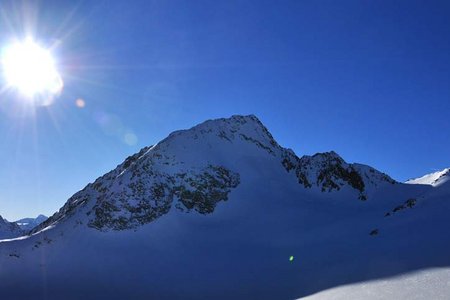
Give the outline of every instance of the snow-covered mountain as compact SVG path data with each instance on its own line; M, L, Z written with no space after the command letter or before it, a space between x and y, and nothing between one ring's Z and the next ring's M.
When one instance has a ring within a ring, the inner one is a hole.
M34 218L24 218L16 221L13 223L16 223L24 232L28 232L49 218L41 214Z
M0 294L9 299L22 299L28 297L47 299L231 299L293 299L344 284L395 275L428 267L449 265L450 235L448 231L449 190L439 186L398 183L385 174L369 166L347 162L334 152L299 157L291 150L281 147L258 119L253 115L207 121L190 129L175 132L154 146L146 147L72 196L60 210L33 230L30 236L0 242Z
M84 211L76 216L78 222L84 223L89 227L104 231L136 228L167 214L172 206L181 211L195 211L201 214L212 213L219 202L226 201L231 190L240 184L241 164L249 157L277 164L297 177L298 183L307 188L324 192L338 192L341 188L349 191L353 198L364 200L380 185L395 184L394 180L374 169L364 165L348 164L334 152L324 153L298 158L293 152L278 145L264 125L254 116L234 116L229 119L220 119L203 123L189 130L177 131L155 146L143 148L139 153L129 157L114 170L101 177L81 191L72 196L60 211L32 231L37 232L44 228L69 219L78 211Z
M438 186L447 182L450 180L450 168L447 168L440 171L428 174L421 177L408 180L406 183L411 184L423 184L435 186Z
M318 153L312 156L304 156L300 159L292 152L288 152L282 163L288 171L294 169L300 183L307 188L315 186L320 187L322 193L326 191L330 192L334 190L338 191L343 187L351 188L359 192L358 199L367 201L368 193L376 189L380 185L388 183L395 184L394 180L385 174L378 171L371 167L360 164L347 164L335 151L325 153Z
M24 234L24 232L16 223L12 222L10 222L0 216L0 239L12 238L17 237L23 234Z

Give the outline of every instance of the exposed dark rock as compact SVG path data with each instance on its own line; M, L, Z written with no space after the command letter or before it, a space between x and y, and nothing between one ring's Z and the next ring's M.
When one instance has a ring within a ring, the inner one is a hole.
M378 229L374 229L369 233L371 236L375 236L379 234L379 230Z
M394 214L400 211L408 208L412 208L416 205L417 201L417 199L413 198L409 198L411 199L407 199L404 203L393 208L392 211L385 214L385 216L390 215L392 214L390 213Z

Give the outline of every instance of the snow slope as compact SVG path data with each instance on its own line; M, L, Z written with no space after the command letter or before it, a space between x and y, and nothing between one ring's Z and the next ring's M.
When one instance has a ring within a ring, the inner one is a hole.
M310 300L336 300L359 299L374 300L397 299L422 300L422 299L445 300L449 299L450 279L450 268L437 268L433 269L429 269L395 277L366 282L339 287L324 291L301 299Z
M369 166L347 163L334 152L298 157L294 152L279 145L256 116L234 116L227 119L209 120L190 129L175 132L154 146L144 148L111 171L73 195L60 210L32 231L32 236L0 241L0 294L9 300L30 297L38 299L293 299L345 284L393 276L425 268L449 265L450 235L448 231L449 191L444 185L437 186L397 183L388 176Z

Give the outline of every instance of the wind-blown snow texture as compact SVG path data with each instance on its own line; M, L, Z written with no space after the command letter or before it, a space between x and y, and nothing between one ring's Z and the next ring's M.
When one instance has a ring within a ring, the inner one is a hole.
M234 116L230 118L207 121L190 129L175 132L156 145L145 148L71 197L59 211L33 230L31 236L0 242L0 294L10 299L21 299L28 296L44 299L228 299L232 298L293 299L339 285L394 275L427 267L449 265L450 234L446 229L450 223L447 216L449 191L447 183L436 186L397 183L388 176L368 166L347 163L333 151L299 158L293 151L281 147L255 116Z

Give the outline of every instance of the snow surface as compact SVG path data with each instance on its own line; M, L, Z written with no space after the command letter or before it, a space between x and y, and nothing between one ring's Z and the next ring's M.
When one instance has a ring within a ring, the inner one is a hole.
M301 299L308 300L338 300L357 299L374 300L397 299L420 300L426 299L441 300L448 300L450 297L450 268L436 268L434 269L429 269L395 277L348 285L327 290Z
M227 119L210 120L190 129L175 132L154 146L145 148L71 197L59 211L33 230L32 236L0 241L0 295L6 299L135 299L294 299L346 284L380 279L429 268L450 266L450 217L449 184L435 186L397 183L386 175L368 166L348 163L333 152L298 158L293 151L281 147L255 116L234 116Z

